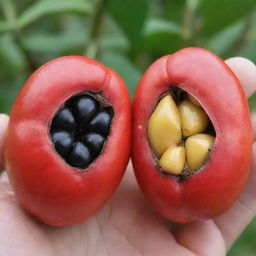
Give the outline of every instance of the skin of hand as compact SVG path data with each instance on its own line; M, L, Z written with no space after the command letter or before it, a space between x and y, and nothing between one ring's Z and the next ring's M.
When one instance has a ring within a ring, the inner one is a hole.
M138 187L133 173L131 164L129 164L125 175L119 187L109 202L102 208L98 214L83 223L63 228L55 228L47 226L39 222L28 213L24 211L17 201L8 181L7 175L4 171L0 179L0 255L25 256L54 256L67 256L71 255L82 256L132 256L166 256L170 255L195 256L224 256L229 248L256 214L256 172L254 164L252 175L248 184L239 199L230 210L215 219L204 221L200 221L182 225L174 224L164 220L155 213L145 201ZM225 61L238 77L242 84L248 98L256 89L256 66L248 60L240 57L235 57ZM8 116L1 114L0 119L0 164L3 168L3 138L8 122ZM254 131L256 135L256 115L252 114L252 120ZM254 163L256 159L256 146L254 142Z

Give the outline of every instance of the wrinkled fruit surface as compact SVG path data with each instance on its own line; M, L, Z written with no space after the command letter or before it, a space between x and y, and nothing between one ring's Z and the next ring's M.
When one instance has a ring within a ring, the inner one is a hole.
M133 137L132 160L137 180L145 196L154 208L163 216L172 221L183 223L196 220L212 218L227 210L236 200L240 194L250 174L252 159L252 130L247 102L242 88L238 80L224 62L212 53L200 48L187 48L170 55L164 56L151 65L140 80L137 88L133 105Z
M129 95L125 85L121 79L114 71L91 59L77 56L65 56L54 60L47 63L33 73L23 87L15 102L10 116L10 120L4 144L5 163L11 184L21 204L31 213L39 219L47 224L55 226L66 226L83 221L96 213L110 197L118 185L125 171L130 154L131 132L131 119Z

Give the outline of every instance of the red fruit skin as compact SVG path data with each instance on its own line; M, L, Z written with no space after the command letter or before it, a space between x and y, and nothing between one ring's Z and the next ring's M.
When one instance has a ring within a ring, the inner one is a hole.
M131 109L129 95L124 83L115 72L92 59L76 56L65 56L48 62L31 75L18 96L12 110L4 146L5 163L11 184L19 200L26 210L45 223L54 226L65 226L80 222L95 214L111 196L119 184L127 165L130 154L131 134ZM111 130L102 153L84 172L70 166L56 153L49 134L49 126L55 114L62 104L73 95L88 90L101 91L114 109L114 115Z
M145 196L151 204L161 215L174 222L183 223L215 217L229 208L237 199L249 177L252 160L252 128L246 98L239 81L225 63L215 55L203 49L197 48L186 48L174 54L162 57L152 64L144 74L138 85L133 105L133 137L132 160L137 180ZM174 84L194 96L201 104L210 118L215 128L216 138L213 150L209 161L202 169L183 182L178 182L174 176L164 174L159 171L154 161L153 154L150 147L147 132L148 121L159 100L159 96L170 89Z

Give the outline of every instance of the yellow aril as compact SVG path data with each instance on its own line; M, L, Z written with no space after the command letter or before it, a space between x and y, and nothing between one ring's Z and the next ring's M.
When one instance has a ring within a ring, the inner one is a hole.
M207 115L203 109L195 105L191 102L187 100L183 100L180 104L178 108L180 113L181 119L182 128L182 132L185 137L198 133L203 132L206 128L209 122L209 119Z
M199 169L203 164L207 158L212 147L214 143L214 137L210 135L206 134L195 134L197 135L193 135L188 138L187 139L185 143L186 155L186 160L189 167L191 171L195 171Z
M171 95L167 95L161 99L150 118L148 124L148 135L151 146L153 150L157 157L160 157L165 150L171 145L176 144L180 141L182 137L181 132L181 121L178 109Z
M162 168L167 172L177 175L181 173L184 167L185 163L185 148L181 146L172 146L165 151L160 159L159 163Z

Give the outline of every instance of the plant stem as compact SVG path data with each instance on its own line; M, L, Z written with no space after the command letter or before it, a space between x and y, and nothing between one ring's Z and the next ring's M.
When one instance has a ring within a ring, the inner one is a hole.
M19 47L22 53L25 57L27 62L27 68L30 73L36 69L36 66L30 54L24 47L22 43L22 41L21 32L16 28L15 24L16 20L16 16L15 5L13 4L13 0L1 0L0 2L2 10L6 20L6 22L8 25L8 27L13 36L15 41Z
M98 0L97 8L96 8L94 16L92 22L89 38L84 55L91 58L96 58L98 53L99 47L99 37L101 28L102 20L106 5L107 1L108 0Z
M195 13L199 3L199 0L186 0L186 6L184 10L183 19L183 24L182 33L183 39L186 44L192 43L193 34L194 30L194 21Z
M5 18L7 23L8 23L9 27L12 28L14 26L16 18L15 9L14 5L13 4L12 0L1 0L1 7Z
M22 37L20 32L18 31L14 33L14 39L17 44L19 47L22 53L25 57L27 64L27 68L29 72L34 72L37 68L37 66L33 59L31 55L27 50L27 49L24 48L22 41Z

